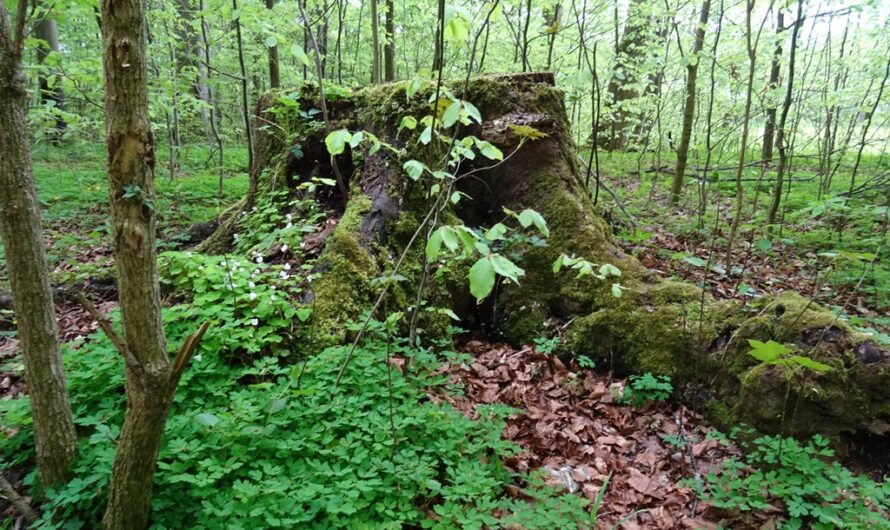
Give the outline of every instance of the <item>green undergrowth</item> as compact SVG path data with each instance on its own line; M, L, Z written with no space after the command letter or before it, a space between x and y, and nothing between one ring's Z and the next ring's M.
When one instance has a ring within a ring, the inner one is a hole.
M777 504L787 512L777 528L786 530L811 529L815 530L844 529L890 529L890 482L876 483L866 476L854 474L836 461L827 439L817 436L804 443L788 438L773 436L752 437L750 433L739 436L740 430L730 435L737 438L745 455L740 458L733 457L723 462L720 468L707 474L702 483L692 484L708 502L738 516L741 520L753 524L753 515L774 509ZM724 443L728 440L726 436L715 432L716 438Z
M103 247L111 241L105 154L101 144L73 143L60 148L45 144L36 145L33 154L33 170L40 204L43 228L49 242L47 253L51 271L62 263L77 271L83 270L82 277L94 276L88 256L91 249ZM159 162L155 170L157 195L154 204L158 216L159 248L177 247L186 228L192 224L213 220L229 205L244 196L247 190L246 151L240 147L227 148L223 196L218 193L218 172L207 146L191 146L182 151L176 179L170 180L163 164L166 156L166 149L161 147L158 154ZM0 261L5 256L0 243Z
M272 355L241 364L212 349L220 346L223 327L212 328L180 384L160 453L153 500L152 528L499 528L522 523L523 528L579 528L584 526L586 500L547 488L539 477L515 477L502 466L502 459L519 451L515 445L500 438L510 409L503 406L479 406L480 420L472 421L446 404L431 402L426 395L431 388L460 393L460 388L448 386L448 377L434 370L442 360L456 360L457 353L407 349L400 340L393 341L391 353L416 360L409 378L386 364L387 350L379 323L372 325L371 339L357 349L340 385L333 384L348 347L332 347L307 358L304 362L287 362ZM65 362L72 402L81 438L74 479L59 489L48 491L38 528L96 528L103 512L112 460L124 410L123 367L118 355L106 338L95 335L65 348ZM18 433L0 442L3 454L12 455L8 465L27 463L33 458L28 400L24 399L0 401L3 423ZM165 314L172 349L192 329L173 309ZM529 502L505 496L504 487L518 480L524 486ZM31 473L26 482L36 489L36 473ZM270 342L269 337L254 337L255 342Z
M802 157L794 161L792 181L786 183L779 212L781 224L768 231L767 213L772 196L775 165L764 170L759 166L746 167L743 173L744 205L740 234L734 247L736 252L750 251L755 259L780 270L786 265L807 266L797 274L803 279L815 278L820 283L819 301L827 305L838 305L835 309L855 327L874 336L877 341L889 344L887 320L879 315L890 307L890 266L877 255L886 244L882 224L887 211L881 189L856 194L848 200L843 194L849 189L851 168L845 164L835 173L829 193L820 193L820 177L813 159ZM714 241L717 250L710 263L712 273L732 275L735 289L752 296L761 296L767 288L755 264L735 263L727 270L723 256L735 192L733 161L712 163L721 169L708 175L707 211L701 220L697 214L700 187L688 176L678 210L666 204L672 176L649 171L657 158L664 168L673 168L676 160L672 153L654 154L602 152L600 158L602 171L630 211L638 217L639 229L634 231L623 213L614 208L607 195L603 204L617 224L615 231L628 242L649 247L675 264L674 271L689 267L702 268L708 265L708 251L675 253L668 249L654 247L650 242L656 225L707 250ZM889 165L886 157L864 154L857 183L870 175L885 173ZM870 310L872 315L845 315L840 305L854 289L858 304ZM712 234L719 215L720 226L716 239ZM796 278L792 275L790 282L793 288ZM653 185L656 199L652 200Z

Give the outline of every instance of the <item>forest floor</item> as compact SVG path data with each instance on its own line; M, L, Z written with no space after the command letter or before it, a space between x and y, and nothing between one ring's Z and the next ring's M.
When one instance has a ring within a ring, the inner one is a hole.
M732 219L735 188L734 171L720 171L718 181L710 181L704 217L699 214L699 185L686 185L684 198L677 209L669 206L669 188L673 163L668 156L659 165L663 172L656 172L648 154L644 161L635 153L605 153L601 159L604 181L619 197L632 219L619 209L608 194L601 194L600 203L609 214L619 242L626 252L634 255L647 267L666 277L675 277L703 286L714 298L734 298L742 303L755 304L762 295L787 291L795 291L833 309L854 328L872 334L879 343L890 344L890 264L883 256L886 252L881 231L886 208L873 206L880 203L879 191L855 195L849 202L838 196L819 197L819 177L812 168L797 168L780 212L783 224L769 232L765 218L773 187L774 169L747 168L744 174L745 196L742 221L729 264L726 255L726 241ZM834 192L847 189L850 180L840 171L832 184ZM885 164L875 159L869 165Z
M437 369L464 390L452 393L437 385L428 390L429 401L450 405L470 418L479 418L478 405L499 404L514 408L500 437L517 444L523 451L504 460L508 470L522 475L543 467L548 482L595 503L605 487L597 520L597 528L775 528L787 515L787 505L776 497L765 498L756 510L731 511L709 502L701 490L708 474L713 478L724 465L738 464L743 451L707 424L698 413L676 403L647 398L634 406L621 399L630 382L580 367L577 360L550 355L540 345L518 348L471 339L460 347L472 360L442 363ZM711 295L754 303L762 293L793 289L835 308L854 326L890 344L890 268L879 259L880 247L872 241L877 221L865 202L853 201L841 208L837 201L815 201L812 187L796 186L788 201L788 226L773 237L758 227L758 214L742 226L731 264L725 263L721 229L716 238L698 229L694 198L681 204L680 214L667 207L666 176L650 188L652 174L628 175L632 155L609 155L604 161L604 178L636 219L635 227L606 194L599 198L624 249L661 274L707 286ZM100 309L108 313L116 308L102 152L86 147L60 151L47 147L36 151L35 168L53 283L79 286L100 300ZM160 251L181 248L188 226L210 220L246 192L246 175L233 169L244 165L243 152L230 149L222 197L218 193L218 176L212 169L179 170L173 180L157 175ZM14 334L7 321L0 329L0 404L25 392ZM62 341L78 345L98 327L80 307L60 296L56 304ZM718 220L726 226L732 189L723 183L712 186L715 196L701 224L712 227ZM183 167L200 168L209 155L204 149L183 152ZM524 499L526 485L519 481L506 492L513 498ZM392 363L404 371L405 357L394 356Z

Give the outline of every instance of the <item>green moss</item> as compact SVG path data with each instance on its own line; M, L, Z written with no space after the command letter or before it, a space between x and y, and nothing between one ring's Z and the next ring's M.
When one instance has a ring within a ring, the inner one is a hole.
M338 225L331 235L317 266L320 277L312 285L314 297L313 318L313 347L317 349L341 343L348 337L347 324L358 319L363 311L369 307L373 293L371 282L378 274L377 262L361 244L359 228L362 216L370 210L371 204L369 197L360 194L354 194Z

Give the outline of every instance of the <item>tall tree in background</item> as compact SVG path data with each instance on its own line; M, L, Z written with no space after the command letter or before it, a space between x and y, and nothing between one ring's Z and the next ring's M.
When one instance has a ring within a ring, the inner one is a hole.
M798 37L800 27L803 22L802 5L803 0L798 0L797 17L794 23L792 33L790 45L790 54L788 68L788 79L776 136L776 143L779 153L779 161L772 199L768 214L767 224L771 225L775 223L778 210L780 205L785 174L788 168L788 142L786 138L787 133L786 128L788 114L792 103L793 87L795 76L795 66ZM766 149L766 143L764 143L764 152ZM764 155L764 160L768 159Z
M634 113L626 106L640 95L636 86L638 73L651 23L650 19L645 13L645 0L631 0L623 33L619 43L616 47L616 56L613 74L608 85L608 91L611 97L609 105L610 127L610 134L605 138L603 147L609 150L624 150L628 144Z
M276 45L268 46L269 78L270 88L278 88L281 86L280 79L279 56L277 43L274 44ZM265 0L265 5L267 9L271 11L275 5L275 0Z
M38 14L39 17L33 28L34 36L42 42L37 47L37 60L39 65L43 66L38 78L38 85L40 89L40 101L45 104L49 103L55 106L59 111L63 110L64 102L64 93L60 85L58 76L54 72L55 68L45 64L47 58L53 53L58 53L60 49L59 42L58 26L56 20L48 13ZM67 126L62 114L57 112L54 141L58 143Z
M166 420L179 379L206 326L195 336L190 337L172 364L168 358L165 335L162 327L160 294L156 258L156 219L154 203L155 140L149 122L146 53L146 26L142 0L106 0L101 3L102 14L107 166L114 244L123 337L116 337L110 327L106 329L125 361L127 409L117 446L108 493L108 503L103 523L108 530L139 530L147 528L155 465Z
M698 25L696 29L694 45L691 54L688 58L687 63L686 89L681 137L677 152L677 161L672 186L672 201L675 205L678 202L684 179L693 124L694 120L696 103L696 87L699 56L703 46L710 9L710 0L703 0Z
M22 63L27 3L20 0L14 25L11 26L5 5L0 1L0 230L2 234L9 280L22 349L34 428L37 461L42 484L49 486L68 477L70 464L75 458L77 441L58 342L57 326L40 222L39 207L32 170L26 116L28 97Z
M386 39L384 47L384 81L391 82L395 80L395 35L394 12L394 0L386 0L385 28L386 34Z
M771 62L769 82L769 91L772 92L778 87L782 54L782 48L781 35L784 30L784 12L781 8L777 9L776 26L776 40L775 47ZM762 152L762 159L764 163L768 163L772 161L773 157L776 123L777 108L774 104L770 103L766 110L766 121L764 129ZM773 94L769 94L767 99L771 100Z
M379 39L379 16L377 6L377 0L370 0L370 9L372 36L372 61L371 84L377 84L381 82L380 50Z

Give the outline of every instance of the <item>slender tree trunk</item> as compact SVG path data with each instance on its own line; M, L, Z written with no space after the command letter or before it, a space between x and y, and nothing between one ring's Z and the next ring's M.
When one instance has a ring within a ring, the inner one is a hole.
M236 33L241 89L241 103L244 122L246 140L246 144L248 152L248 168L252 175L254 159L253 144L253 135L250 120L247 71L244 59L243 44L240 19L235 19L234 22ZM248 190L248 203L255 195L255 190ZM238 11L238 5L237 0L232 0L233 11ZM130 0L133 1L141 1L139 0Z
M432 68L433 73L440 71L443 67L444 61L444 40L438 23L437 25L434 48L434 58ZM439 0L437 13L440 20L444 17L444 1Z
M525 72L529 70L529 39L528 34L531 17L531 11L532 5L531 0L526 0L526 16L522 34L522 71Z
M395 36L394 13L394 0L386 0L385 28L386 34L386 43L384 47L384 81L391 82L395 80Z
M547 30L549 32L548 37L548 47L547 60L545 70L549 71L552 67L553 52L556 39L560 27L561 5L562 4L558 3L554 6L553 15Z
M58 53L60 49L57 24L56 20L47 16L43 16L34 24L34 36L43 41L37 48L37 63L43 66L47 57L52 53ZM48 75L46 71L41 71L38 78L41 102L45 104L52 102L56 109L64 110L64 94L59 83L58 76L54 73ZM60 113L56 115L55 135L53 139L54 143L58 144L68 125Z
M697 76L699 55L703 47L706 27L708 22L710 7L710 0L703 0L699 22L695 35L693 49L687 63L686 94L684 108L683 121L680 140L677 153L677 161L672 186L672 203L676 204L679 200L686 169L690 142L695 113Z
M705 216L707 209L707 188L711 161L713 154L712 136L713 130L713 112L715 96L716 80L717 52L720 39L722 32L722 22L725 12L724 5L724 1L720 0L720 11L717 20L714 42L711 51L711 58L709 78L709 93L705 127L705 159L703 169L701 173L700 198L698 221L698 227L700 230L704 229Z
M206 79L207 83L207 103L209 106L209 123L211 135L218 149L218 195L222 197L224 189L224 170L225 156L224 145L219 133L218 104L214 96L214 92L210 86L211 60L211 51L209 41L209 29L203 14L204 10L203 0L199 0L200 19L205 65L207 75Z
M797 15L792 32L790 47L790 53L788 69L788 80L776 137L776 142L779 153L779 163L770 207L768 211L767 225L775 224L777 214L780 206L785 173L788 167L788 149L786 137L786 126L788 114L792 103L796 53L799 30L803 22L802 6L803 0L798 0L797 9ZM766 149L766 143L764 143L764 152Z
M168 359L162 321L156 254L156 216L154 202L155 139L149 122L146 53L146 25L143 0L106 0L101 4L103 31L103 62L105 78L105 114L108 180L123 337L115 337L111 327L107 331L125 360L127 410L117 446L108 493L108 505L102 521L107 530L141 530L148 527L154 470L167 416L179 379L200 336L190 337L172 364Z
M742 129L738 159L735 178L735 202L734 213L727 242L726 259L727 270L729 270L732 262L732 251L735 238L739 227L742 214L744 195L742 177L745 165L753 92L754 77L756 62L756 46L753 42L752 27L752 14L756 0L746 0L746 46L749 62L745 104L742 119Z
M873 118L880 104L885 87L890 76L890 58L884 67L886 68L873 105L867 116L862 128L861 138L851 174L850 184L845 201L849 200L855 189L856 178L861 161L862 154L866 144L868 132ZM888 57L890 57L890 50L888 50Z
M18 331L18 337L21 342L35 435L36 455L42 484L49 486L66 479L76 454L77 441L58 342L57 327L40 222L39 206L32 172L26 116L28 97L22 63L26 2L20 2L15 25L11 28L6 7L0 2L0 230L5 248L6 262Z
M784 12L780 7L777 11L776 32L776 42L771 64L769 82L769 89L772 93L778 86L780 71L780 63L782 55L782 45L780 36L784 29ZM762 160L767 164L773 160L774 141L776 129L776 120L777 110L775 105L770 103L765 111L766 117L763 140L762 155ZM768 98L772 97L771 93Z
M377 84L381 82L380 52L379 39L379 19L377 7L377 0L370 0L370 11L372 35L372 61L371 84Z
M206 102L210 100L207 82L207 53L206 46L202 46L199 34L196 28L196 17L194 0L176 0L175 7L178 20L174 21L173 29L179 41L173 44L176 48L175 72L177 78L181 77L183 70L187 70L193 77L190 82L191 88L195 96L202 101ZM210 133L210 118L208 109L203 106L198 110L202 128L205 132L208 143L212 145L213 139ZM179 139L178 116L175 136L179 146ZM202 14L200 19L204 19Z
M280 78L279 57L278 48L277 44L274 46L268 47L269 77L270 88L275 89L281 86ZM275 5L275 0L265 0L265 7L271 11Z

